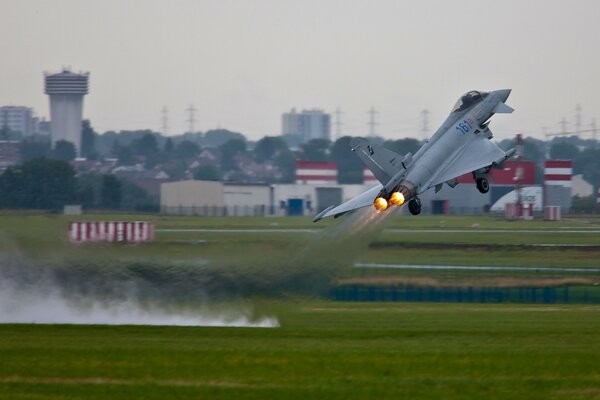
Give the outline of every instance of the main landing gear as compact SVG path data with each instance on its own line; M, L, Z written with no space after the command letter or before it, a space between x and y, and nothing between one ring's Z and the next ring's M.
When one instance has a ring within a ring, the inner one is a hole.
M415 197L409 201L408 206L409 210L412 215L419 215L421 211L421 203L418 197Z
M489 190L489 183L487 179L482 177L483 178L478 178L476 181L477 189L483 194L488 192Z

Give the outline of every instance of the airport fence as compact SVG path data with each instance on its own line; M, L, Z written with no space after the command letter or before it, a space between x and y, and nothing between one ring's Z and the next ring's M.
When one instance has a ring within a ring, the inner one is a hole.
M460 303L511 303L534 304L600 304L600 286L543 287L431 287L409 286L381 286L345 285L336 287L330 290L329 297L335 301L386 302L437 302Z

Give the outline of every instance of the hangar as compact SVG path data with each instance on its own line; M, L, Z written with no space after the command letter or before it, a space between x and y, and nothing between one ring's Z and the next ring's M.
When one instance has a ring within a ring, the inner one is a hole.
M271 202L271 185L263 184L230 183L211 181L187 180L183 181L162 183L160 192L161 212L168 214L212 216L260 216L269 215Z
M337 168L336 163L297 161L296 184L268 184L203 181L192 180L162 183L161 188L161 212L170 214L218 216L313 216L331 205L336 205L351 199L376 184L376 180L367 169L364 174L364 184L337 184ZM492 169L490 173L490 191L483 195L477 190L475 182L469 173L458 178L460 184L452 189L446 185L437 193L433 190L427 191L421 195L423 214L479 214L489 211L499 200L515 190L515 177L519 177L519 182L522 187L542 187L536 184L536 164L532 161L509 161L505 162L502 169ZM567 213L571 203L571 183L572 167L570 161L547 160L545 167L543 191L546 205L557 205L562 207L563 213Z
M338 204L351 198L368 188L364 185L312 184L253 184L192 180L169 182L161 184L161 212L167 214L213 216L311 216L331 205Z

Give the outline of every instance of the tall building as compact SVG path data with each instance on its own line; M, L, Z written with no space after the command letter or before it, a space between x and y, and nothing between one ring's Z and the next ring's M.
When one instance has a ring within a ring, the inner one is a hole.
M282 135L296 135L299 139L300 143L305 143L313 139L330 139L331 135L331 117L322 110L315 109L311 110L304 110L298 114L294 108L288 113L282 114Z
M88 93L88 83L89 73L74 73L67 69L63 69L63 71L53 74L45 73L45 93L49 95L50 103L50 112L52 141L65 140L71 142L75 145L78 154L80 154L81 146L82 113L83 107L83 96Z
M22 106L2 106L0 109L0 129L7 128L13 132L18 132L25 136L31 135L37 132L37 119L33 115L33 111L31 108Z

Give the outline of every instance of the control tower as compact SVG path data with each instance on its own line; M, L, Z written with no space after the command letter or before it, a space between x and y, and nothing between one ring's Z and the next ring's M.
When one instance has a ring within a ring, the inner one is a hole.
M68 69L64 69L58 73L45 73L45 94L49 95L52 141L64 140L74 143L77 153L80 156L81 146L82 113L83 107L83 96L88 93L88 83L89 73L73 73Z

